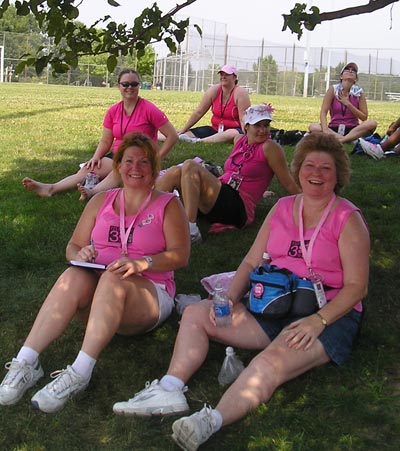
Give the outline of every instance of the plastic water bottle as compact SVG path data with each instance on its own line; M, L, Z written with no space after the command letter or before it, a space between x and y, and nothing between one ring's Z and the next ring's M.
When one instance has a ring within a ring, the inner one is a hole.
M261 266L265 265L269 265L271 263L271 259L268 253L266 252L264 252L262 258L261 262Z
M243 363L237 356L233 348L229 346L226 349L226 355L223 362L221 369L218 376L218 381L220 385L227 385L233 382L239 375L243 371L244 367Z
M215 287L213 298L213 303L215 315L216 323L218 327L227 327L231 325L231 313L230 309L229 300L224 291L222 287Z
M97 174L95 172L91 171L86 176L84 184L85 188L89 189L93 189L99 182L99 178Z

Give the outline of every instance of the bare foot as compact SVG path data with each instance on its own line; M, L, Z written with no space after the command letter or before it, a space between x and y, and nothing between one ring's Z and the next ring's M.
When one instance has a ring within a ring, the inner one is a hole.
M79 200L81 201L85 201L90 199L95 193L94 194L92 189L89 189L85 187L85 186L80 183L78 183L77 186L78 191L81 193Z
M22 181L23 186L27 189L33 192L39 196L42 197L50 197L52 196L53 186L52 184L47 184L36 181L26 177Z

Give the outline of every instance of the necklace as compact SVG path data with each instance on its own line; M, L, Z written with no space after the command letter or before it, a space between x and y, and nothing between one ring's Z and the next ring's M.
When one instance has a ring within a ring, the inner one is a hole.
M140 100L140 97L138 97L138 98L131 113L128 117L128 120L123 131L123 121L125 113L124 104L122 100L121 104L121 110L120 129L121 139L123 138L126 133L127 129L136 109L137 106Z

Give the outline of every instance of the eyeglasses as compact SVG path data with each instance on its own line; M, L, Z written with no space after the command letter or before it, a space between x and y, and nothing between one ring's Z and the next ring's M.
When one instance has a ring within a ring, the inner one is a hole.
M345 69L342 71L345 72L353 73L357 74L357 70L349 68Z
M140 84L140 82L135 81L133 82L122 82L118 83L123 87L126 88L130 87L135 88L139 86Z

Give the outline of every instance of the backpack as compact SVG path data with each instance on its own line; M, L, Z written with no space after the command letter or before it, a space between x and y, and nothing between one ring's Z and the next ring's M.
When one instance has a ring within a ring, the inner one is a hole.
M374 134L362 138L366 141L371 142L375 144L379 144L381 142L381 138L379 134L378 133L374 133ZM353 149L351 153L351 155L365 155L365 153L361 145L357 139L357 142Z

